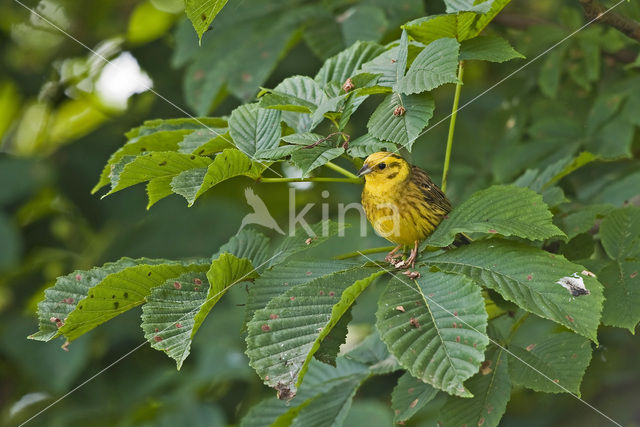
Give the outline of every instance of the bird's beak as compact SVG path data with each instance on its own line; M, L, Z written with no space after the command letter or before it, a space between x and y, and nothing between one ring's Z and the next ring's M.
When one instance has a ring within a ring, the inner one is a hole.
M358 171L357 176L360 177L361 177L371 172L372 172L372 168L367 164L364 164L362 168Z

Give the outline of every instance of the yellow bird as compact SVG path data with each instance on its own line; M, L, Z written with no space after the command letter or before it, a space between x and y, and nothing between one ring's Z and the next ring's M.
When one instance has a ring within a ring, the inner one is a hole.
M452 208L451 203L439 187L435 185L425 171L410 164L399 155L387 152L376 152L367 157L362 168L358 171L358 176L364 176L365 183L362 195L362 203L368 219L378 234L397 245L384 259L397 267L413 267L416 260L419 243L428 237ZM407 261L396 261L402 254L395 254L404 246L413 246Z

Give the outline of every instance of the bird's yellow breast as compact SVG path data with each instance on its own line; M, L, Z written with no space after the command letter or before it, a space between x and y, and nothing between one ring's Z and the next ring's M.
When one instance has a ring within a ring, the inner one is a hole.
M431 205L424 199L422 191L410 179L400 185L386 186L367 182L362 193L362 201L363 207L370 222L377 233L393 243L404 245L412 245L416 241L421 241L427 238L434 230L446 213Z

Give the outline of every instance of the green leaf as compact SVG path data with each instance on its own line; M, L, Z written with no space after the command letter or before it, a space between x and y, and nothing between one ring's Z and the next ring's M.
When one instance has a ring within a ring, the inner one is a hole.
M198 129L187 135L180 142L178 152L188 154L195 154L203 156L206 156L217 153L227 148L233 148L234 146L227 128L223 129Z
M324 363L336 366L336 358L340 350L341 345L345 344L348 331L348 325L352 320L352 313L353 305L351 305L341 317L335 325L322 341L314 356L318 360Z
M176 360L178 371L190 352L195 315L206 300L207 290L206 276L204 272L188 272L177 277L169 279L159 286L153 288L143 307L142 322L141 326L145 336L153 348L163 351L170 357Z
M308 368L309 363L322 342L364 289L385 271L367 268L357 268L319 278L291 289L284 294L272 299L264 309L256 311L253 318L247 325L247 354L250 359L250 363L266 384L277 389L280 396L286 398L294 396Z
M78 303L87 297L89 290L101 282L109 275L140 264L149 264L163 262L149 259L139 259L124 258L112 263L107 263L100 267L96 267L89 270L77 270L67 275L58 277L54 286L45 290L45 299L38 303L39 331L28 338L43 341L48 341L56 337L60 336L59 329L56 324L56 319L64 322L69 314L77 307Z
M276 110L260 108L257 104L245 104L235 109L232 113L229 121L230 133L238 149L251 158L254 156L257 151L277 147L279 143L281 132L280 124L281 112Z
M481 36L472 39L463 41L460 46L460 60L480 60L501 63L516 58L526 58L514 49L507 40L497 36Z
M357 5L345 11L343 16L348 17L341 23L341 27L346 47L360 41L378 41L382 38L389 23L383 10L379 7L371 5L361 4L363 5Z
M476 37L491 21L511 0L492 0L471 6L469 1L462 0L453 2L448 5L448 10L459 10L459 12L439 15L434 15L421 18L406 23L403 28L407 30L408 34L421 43L428 44L440 38L457 38L457 40L462 41ZM487 4L491 6L487 9Z
M188 202L189 206L193 206L194 201L211 188L219 183L234 177L241 176L246 176L253 179L259 178L267 166L258 162L250 160L246 155L236 149L225 149L205 168L187 170L174 177L171 182L171 187L174 192L183 196Z
M146 187L146 191L148 198L147 210L160 200L174 193L170 185L173 178L174 177L169 176L165 177L155 178L148 182Z
M272 90L260 98L259 106L263 108L269 108L298 113L310 113L314 111L323 100L324 94L321 87L312 78L305 76L293 76L285 79ZM290 115L284 114L283 120L296 129L298 120L294 119L300 114Z
M405 421L409 419L435 397L438 392L437 389L412 376L409 372L405 372L398 380L397 384L392 391L392 407L394 410L394 423L397 424Z
M191 263L182 263L175 261L153 260L146 260L144 264L129 266L116 272L109 268L109 274L103 277L100 273L88 278L91 284L95 283L97 277L102 279L90 288L86 288L88 295L83 298L74 299L75 308L64 318L60 318L64 324L59 328L56 336L64 335L70 342L99 325L124 312L143 303L153 287L159 286L168 279L176 277L188 271L204 271L208 265L195 262ZM80 278L79 282L83 282L82 273L75 276Z
M543 62L538 79L538 84L542 93L550 98L555 98L560 83L561 75L563 69L562 65L567 48L568 45L559 45L556 49L552 50L546 57Z
M227 0L185 0L185 11L193 26L200 40L201 40L204 33L209 27L219 12L220 12L227 2Z
M239 258L245 258L250 260L256 271L262 271L271 256L269 248L270 239L261 233L246 228L240 230L233 236L229 240L229 241L220 247L218 253L212 256L212 260L218 258L220 254L229 253Z
M457 82L458 53L460 45L454 38L443 38L434 41L422 50L414 60L406 74L403 78L399 80L395 88L396 91L406 94L414 94L429 91L446 83L453 83Z
M296 286L318 278L327 276L340 271L351 269L359 265L359 264L348 261L326 260L300 260L294 259L288 262L279 264L267 270L250 286L246 306L246 314L245 318L247 323L252 318L256 310L264 308L271 300Z
M465 274L478 283L496 291L505 299L515 303L522 308L541 317L552 320L592 340L597 343L597 332L603 300L602 287L596 279L582 274L584 267L567 261L564 257L518 243L495 239L490 239L473 243L441 254L426 260L427 265L435 266L444 271ZM590 294L573 297L571 293L557 282L575 274L581 274L580 278Z
M380 45L370 42L356 42L350 47L327 60L316 75L315 80L319 85L326 86L330 81L342 85L348 77L353 77L360 68L362 64L371 60L382 53L383 49Z
M555 216L559 221L559 226L567 235L567 239L570 240L582 233L589 231L595 224L597 219L603 217L613 210L615 208L610 205L587 205L565 216Z
M247 258L237 258L236 256L226 253L222 253L217 259L213 260L209 269L206 274L210 286L207 295L206 300L195 315L193 329L191 333L191 339L195 335L212 308L219 301L229 288L243 281L249 281L259 277L252 264Z
M156 178L173 177L187 170L205 167L211 163L211 158L184 154L173 152L154 152L143 155L131 159L131 156L125 156L120 163L116 164L111 175L111 182L112 188L104 197L131 186L142 182L149 181ZM117 168L121 163L123 165L122 169Z
M335 368L315 360L310 363L308 372L303 383L300 388L298 394L291 401L285 401L274 398L266 399L253 407L241 421L241 427L262 427L268 425L277 426L290 425L309 405L311 411L320 417L315 419L325 425L331 424L335 419L335 412L329 411L318 413L318 404L312 404L316 398L320 398L321 406L336 408L340 413L340 407L351 403L352 393L343 394L337 392L356 381L360 383L366 379L369 374L369 370L366 364L354 361L347 357L342 356L337 358ZM308 421L308 413L302 416ZM329 399L331 395L335 396L333 400Z
M290 234L283 240L275 251L276 255L271 259L270 266L278 264L286 260L294 255L312 248L323 243L331 237L337 235L344 225L339 224L330 220L322 221L310 226L302 219L300 222L300 228L302 228L302 235L297 235L298 229L294 229L300 215L303 215L303 211L295 218L290 218L289 231Z
M407 31L408 35L417 41L427 45L435 40L443 38L457 38L457 19L456 15L450 14L443 14L441 15L431 15L411 21L403 25L402 28Z
M601 242L608 256L615 260L620 260L633 257L640 258L640 208L631 206L624 208L618 209L608 214L603 220L600 226L600 236Z
M102 171L99 181L92 190L93 195L101 188L109 183L112 168L126 156L135 156L142 155L148 152L157 151L176 151L181 140L187 135L194 131L181 129L177 130L160 131L146 135L138 136L130 140L123 146L111 155L108 161Z
M376 109L371 116L367 124L368 131L373 136L381 140L394 142L411 151L413 143L432 116L435 106L433 99L429 93L409 95L394 93L387 96Z
M580 396L580 385L583 376L591 360L591 345L588 340L570 332L551 333L540 339L528 339L523 336L519 336L519 342L509 346L509 350L514 354L509 356L509 375L513 383L529 388L536 391L552 393L561 393L567 390ZM522 362L523 361L532 366L534 370ZM540 372L547 377L546 379Z
M345 151L342 147L332 148L328 148L321 145L320 145L306 149L297 150L291 154L291 159L295 165L299 167L302 171L302 176L307 177L311 171L342 155Z
M377 82L378 85L392 87L401 80L405 73L407 64L408 48L408 35L403 29L400 40L399 45L383 52L372 60L362 65L362 69L367 72L381 75Z
M434 246L445 247L454 241L456 234L466 232L478 232L494 234L498 233L507 236L512 235L532 240L544 240L552 237L565 236L563 232L552 223L552 215L542 200L542 196L528 189L512 186L497 185L477 192L449 214L440 224L434 233L428 238L427 243Z
M483 14L488 12L492 4L492 0L487 1L465 0L444 0L446 7L446 13L454 13L466 11L478 12Z
M380 151L393 151L397 148L394 144L382 141L374 137L368 133L354 140L349 142L347 152L348 156L364 158L371 154Z
M480 288L464 276L433 272L427 269L418 269L421 277L413 281L393 275L385 292L381 295L378 305L376 325L382 339L387 345L390 351L412 375L450 394L467 397L471 396L462 383L476 373L484 357L484 349L489 342L486 336L487 316Z
M175 19L175 14L160 10L151 2L144 2L137 5L131 14L128 25L127 32L127 41L133 45L142 45L165 35L174 23Z
M636 327L640 320L640 259L635 259L613 262L609 263L605 268L598 273L598 278L603 283L606 298L603 309L602 322L607 325L625 328L634 333Z
M440 410L440 421L442 425L461 425L495 427L499 425L500 420L506 409L507 404L510 398L511 389L506 352L492 345L487 352L486 359L479 372L467 382L467 386L474 397L470 399L450 398Z
M551 164L539 173L538 170L533 171L527 170L521 177L516 180L515 185L531 188L533 191L540 192L548 188L559 181L566 176L585 165L597 160L599 157L589 152L583 151L577 157L569 156L563 158Z

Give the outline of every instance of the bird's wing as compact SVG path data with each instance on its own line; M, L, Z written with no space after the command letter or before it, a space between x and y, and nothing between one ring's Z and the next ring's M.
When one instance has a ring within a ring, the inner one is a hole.
M413 165L412 170L412 179L419 187L421 189L426 201L431 204L434 205L447 213L451 211L452 207L450 202L440 188L435 184L433 182L425 171Z

